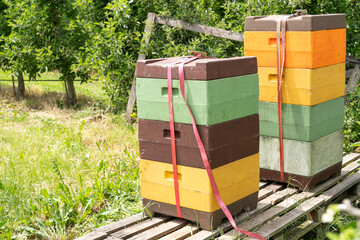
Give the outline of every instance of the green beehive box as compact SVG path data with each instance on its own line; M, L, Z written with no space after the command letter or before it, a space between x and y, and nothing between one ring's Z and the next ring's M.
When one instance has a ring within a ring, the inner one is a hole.
M340 174L343 151L343 130L340 130L311 142L299 141L287 139L283 139L284 159L284 172L286 173L285 181L304 189L308 184L309 189L317 183L328 178L332 175ZM280 181L280 168L279 145L279 139L275 137L264 136L260 136L260 178L270 180Z
M312 106L307 106L287 104L282 104L283 124L283 137L286 139L290 139L311 142L339 130L343 128L344 114L344 97L340 97L323 103ZM264 102L260 102L259 105L260 129L260 135L267 136L278 137L279 130L278 123L278 107L277 103Z
M258 113L258 103L259 89L256 62L256 58L250 57L237 57L239 58L219 59L200 59L185 65L185 97L191 109L197 124L202 125L211 125L224 122ZM168 94L166 74L167 65L172 62L180 61L178 57L167 59L151 60L147 63L142 62L138 62L137 67L137 108L139 118L152 120L169 121L168 98ZM173 68L173 97L174 119L176 123L191 123L190 115L181 95L176 67Z

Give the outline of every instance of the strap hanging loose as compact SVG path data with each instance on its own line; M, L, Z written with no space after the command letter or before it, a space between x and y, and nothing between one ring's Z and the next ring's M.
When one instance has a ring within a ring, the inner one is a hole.
M243 234L256 239L265 240L262 236L256 233L251 232L239 229L236 224L230 212L225 204L222 200L216 183L214 178L204 146L199 134L196 123L190 108L187 103L185 97L185 90L184 67L185 64L198 58L198 55L192 58L187 61L181 62L179 66L179 72L180 90L184 101L189 111L191 117L193 130L200 152L203 163L209 178L212 189L216 199L222 210L230 222L234 229ZM171 81L171 71L168 71L168 81ZM173 175L175 176L175 171ZM174 165L174 160L173 163ZM174 179L175 182L175 177Z

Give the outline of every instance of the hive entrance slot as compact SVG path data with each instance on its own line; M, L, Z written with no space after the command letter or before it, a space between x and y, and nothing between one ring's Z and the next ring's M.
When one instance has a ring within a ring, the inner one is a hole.
M165 171L165 179L168 180L172 180L174 179L174 175L172 171ZM181 181L182 180L182 176L179 172L177 175L178 177L178 181Z
M163 132L163 137L166 139L171 139L170 130L168 129L164 129ZM175 140L180 140L181 136L181 133L180 132L175 130Z
M277 74L269 74L268 77L268 81L271 82L277 82ZM284 79L285 77L283 73L281 80L281 82L284 82Z
M161 95L164 96L168 96L168 87L162 87L161 90ZM172 95L175 97L179 96L179 88L172 88Z
M269 38L269 43L268 41L269 46L276 46L277 44L277 38ZM280 44L282 42L282 38L280 38Z

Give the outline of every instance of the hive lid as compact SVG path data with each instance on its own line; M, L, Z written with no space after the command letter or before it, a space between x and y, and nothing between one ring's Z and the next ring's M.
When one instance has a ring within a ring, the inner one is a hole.
M292 18L287 20L287 31L314 31L335 29L344 28L346 27L346 19L345 14L323 14L321 15L303 15ZM246 17L245 22L245 31L276 31L276 23L277 19L288 15L273 15L271 16L254 16Z
M198 59L184 65L185 79L190 80L211 80L232 77L253 74L257 73L257 62L256 57L236 57L232 58L227 58L223 59L219 58L208 58ZM167 66L172 63L177 62L185 57L173 57L171 58L153 59L137 61L136 72L136 77L147 78L154 78L167 79ZM178 64L172 67L172 79L178 79Z

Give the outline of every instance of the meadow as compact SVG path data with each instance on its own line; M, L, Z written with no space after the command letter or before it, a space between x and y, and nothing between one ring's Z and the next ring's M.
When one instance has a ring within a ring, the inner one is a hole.
M78 97L78 104L71 108L66 105L63 82L26 82L26 98L16 100L13 96L12 82L0 82L0 239L72 239L112 220L126 217L141 211L139 188L139 181L137 127L126 123L122 115L111 113L101 82L82 83L76 81L75 86ZM55 72L38 79L53 79L58 77ZM9 78L7 74L1 73L0 78Z

